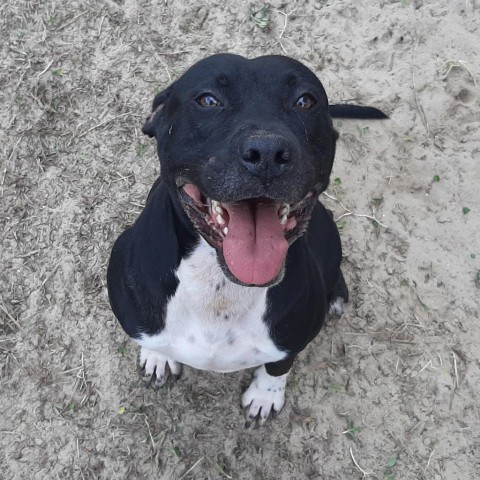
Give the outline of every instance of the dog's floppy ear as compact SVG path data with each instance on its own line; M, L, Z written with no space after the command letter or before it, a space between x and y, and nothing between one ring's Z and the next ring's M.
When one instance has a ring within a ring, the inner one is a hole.
M165 105L170 95L173 85L173 84L161 92L156 95L153 102L151 114L147 118L145 124L143 125L142 132L147 135L151 138L155 136L155 130L158 123L161 117L161 112Z

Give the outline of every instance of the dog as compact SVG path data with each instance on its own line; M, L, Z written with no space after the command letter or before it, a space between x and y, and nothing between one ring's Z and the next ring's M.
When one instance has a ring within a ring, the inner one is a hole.
M256 367L253 379L241 398L248 423L262 424L281 410L285 402L286 380L294 359L318 335L327 312L340 316L348 299L348 290L340 268L342 253L339 234L331 213L318 201L319 195L328 187L338 135L332 124L332 117L381 119L387 116L376 108L347 105L329 105L323 85L312 71L298 61L282 56L266 56L250 59L230 54L218 54L199 61L165 90L155 96L151 113L142 130L147 136L156 138L162 173L148 195L145 208L134 224L120 235L113 247L108 268L108 288L111 307L126 333L140 345L140 365L157 388L179 377L183 363L198 369L227 372Z

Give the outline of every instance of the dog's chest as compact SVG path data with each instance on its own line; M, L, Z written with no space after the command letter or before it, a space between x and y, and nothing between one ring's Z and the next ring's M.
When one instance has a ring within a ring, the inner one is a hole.
M224 275L217 261L215 251L202 239L191 255L182 261L177 271L179 283L176 293L168 302L164 329L158 334L151 336L144 335L139 342L144 347L158 351L176 361L201 369L223 372L234 371L280 360L286 357L286 353L279 350L271 340L267 326L262 319L268 306L266 300L267 288L245 287L230 282Z

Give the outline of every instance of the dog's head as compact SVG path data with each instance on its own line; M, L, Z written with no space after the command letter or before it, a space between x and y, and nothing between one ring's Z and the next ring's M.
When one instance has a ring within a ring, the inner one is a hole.
M223 54L206 58L193 66L169 87L155 97L152 111L142 131L157 140L162 176L197 230L217 251L220 264L231 280L246 285L270 285L281 280L288 246L306 231L311 212L319 195L327 187L334 158L337 136L329 115L327 96L320 81L307 67L292 59L280 56L265 56L250 60L236 55Z

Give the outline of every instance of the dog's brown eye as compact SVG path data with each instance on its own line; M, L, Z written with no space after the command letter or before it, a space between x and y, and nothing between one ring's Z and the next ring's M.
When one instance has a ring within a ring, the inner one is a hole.
M296 102L296 107L304 109L310 109L315 103L315 102L314 98L310 95L309 94L305 94L300 97Z
M196 100L201 106L209 108L216 107L220 107L221 105L220 101L216 99L213 95L209 94L204 94L199 97Z

